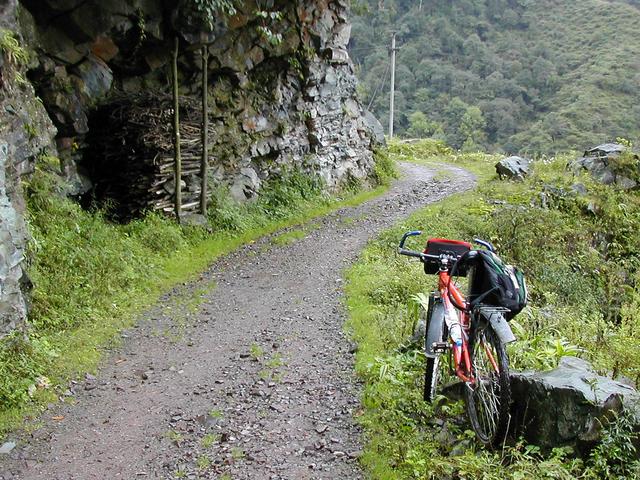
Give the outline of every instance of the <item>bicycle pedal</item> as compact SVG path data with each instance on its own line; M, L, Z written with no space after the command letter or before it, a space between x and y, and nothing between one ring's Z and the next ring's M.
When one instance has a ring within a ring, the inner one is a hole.
M447 342L435 342L432 344L432 348L433 352L440 353L445 353L450 347L449 343Z

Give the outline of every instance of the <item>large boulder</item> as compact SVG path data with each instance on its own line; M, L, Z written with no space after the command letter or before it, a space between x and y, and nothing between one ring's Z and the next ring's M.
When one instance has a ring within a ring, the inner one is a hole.
M495 165L496 171L500 178L522 179L530 172L531 161L518 156L511 156L501 160Z
M584 152L584 156L576 159L569 163L568 168L574 172L587 171L595 180L606 185L615 185L621 189L628 190L637 188L640 177L640 164L638 155L630 152L626 146L620 144L610 143L596 146Z
M615 415L627 410L635 419L636 430L640 430L640 394L632 387L597 374L589 363L576 357L563 357L556 369L545 372L530 372L512 373L511 380L513 404L512 409L513 421L512 425L516 436L524 436L529 442L548 449L559 446L571 446L580 451L586 451L599 440L601 428Z

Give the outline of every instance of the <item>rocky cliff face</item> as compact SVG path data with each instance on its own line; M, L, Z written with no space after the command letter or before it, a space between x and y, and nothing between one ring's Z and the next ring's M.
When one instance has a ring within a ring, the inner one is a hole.
M209 80L212 128L211 155L213 180L230 185L233 196L243 200L256 194L262 181L286 165L297 165L318 172L331 188L350 177L365 178L372 167L371 136L355 94L355 78L346 50L350 32L346 1L242 2L234 16L217 22L210 33L204 34L202 23L188 0L165 3L140 0L97 1L50 1L22 0L29 13L22 16L40 53L40 65L31 72L38 91L58 130L57 147L67 174L76 179L76 194L89 187L75 175L72 168L82 155L93 107L115 89L130 95L151 91L168 93L169 63L174 37L178 36L181 43L179 65L181 93L188 97L199 96L201 72L200 45L207 44L210 57ZM182 178L189 186L200 184L195 175ZM100 152L92 151L89 162L100 161Z
M32 170L38 154L59 157L61 173L67 178L68 194L81 195L93 187L113 180L95 175L109 169L101 155L91 143L106 125L95 120L96 112L110 103L113 92L132 100L142 94L169 93L169 64L174 38L180 41L179 71L181 94L186 98L200 96L201 46L207 46L211 129L210 170L213 181L229 186L231 194L242 201L257 194L263 181L294 165L321 175L329 187L336 187L352 178L365 179L372 170L372 128L355 96L355 77L345 48L350 36L346 0L256 1L241 2L235 14L213 18L213 29L204 24L193 0L112 0L20 0L0 0L0 29L11 32L31 53L28 66L19 67L5 51L0 64L0 163L6 179L0 178L0 194L2 254L0 258L0 313L11 310L16 318L24 318L24 302L16 285L23 274L20 266L26 235L21 214L23 210L18 178ZM188 190L200 183L195 172L186 172L182 179ZM153 161L153 157L139 159L122 145L128 161ZM16 320L0 321L0 335L12 327ZM128 118L126 107L120 113Z
M19 34L16 29L17 0L3 0L0 4L0 338L6 333L23 325L26 317L26 301L23 293L29 283L23 268L25 248L28 235L24 219L25 208L19 179L33 171L36 156L50 147L56 132L41 102L37 100L33 88L25 77L28 59L25 52L19 48Z

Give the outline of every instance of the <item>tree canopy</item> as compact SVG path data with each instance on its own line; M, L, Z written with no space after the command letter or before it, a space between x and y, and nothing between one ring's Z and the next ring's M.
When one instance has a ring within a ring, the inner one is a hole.
M636 37L640 20L640 2L633 0L533 1L525 0L436 0L420 2L412 0L361 0L353 3L353 30L349 46L361 83L360 92L366 105L373 99L371 109L384 125L388 122L388 73L383 91L373 94L383 84L392 30L397 32L396 108L394 132L407 136L436 136L461 149L481 148L514 153L548 153L570 149L582 149L592 144L624 137L637 140L640 136L640 44Z

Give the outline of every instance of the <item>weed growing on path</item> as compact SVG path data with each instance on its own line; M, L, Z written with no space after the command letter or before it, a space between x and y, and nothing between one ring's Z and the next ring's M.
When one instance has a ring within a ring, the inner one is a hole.
M201 445L204 449L208 449L212 447L215 443L219 441L220 437L219 435L211 433L208 433L203 437L201 441Z

